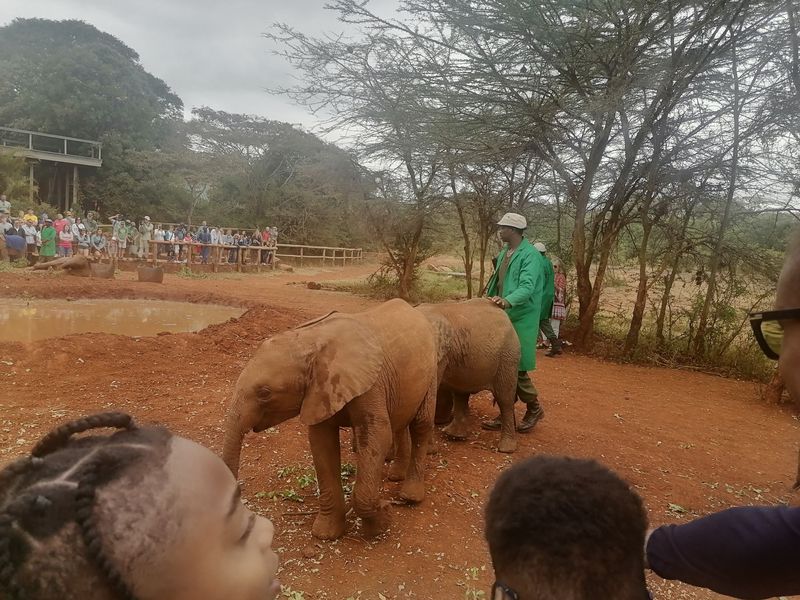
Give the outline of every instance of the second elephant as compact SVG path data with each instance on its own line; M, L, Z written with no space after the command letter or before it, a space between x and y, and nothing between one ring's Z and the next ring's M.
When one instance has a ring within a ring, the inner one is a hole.
M520 342L505 312L486 298L463 301L421 305L417 307L433 325L437 340L439 359L439 387L436 422L448 422L452 411L452 420L443 430L445 434L455 439L466 439L468 432L466 420L469 395L485 390L492 392L499 407L502 423L498 451L507 453L515 451L517 446L514 407L516 396L517 370L520 357Z

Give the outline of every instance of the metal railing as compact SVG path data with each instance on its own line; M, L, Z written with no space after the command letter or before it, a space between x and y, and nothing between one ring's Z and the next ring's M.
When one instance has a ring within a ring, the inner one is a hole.
M20 154L33 158L51 158L58 161L58 157L74 160L67 160L64 162L75 162L75 158L82 163L100 165L102 161L102 143L97 141L43 133L6 127L0 127L0 149L14 149L21 150Z

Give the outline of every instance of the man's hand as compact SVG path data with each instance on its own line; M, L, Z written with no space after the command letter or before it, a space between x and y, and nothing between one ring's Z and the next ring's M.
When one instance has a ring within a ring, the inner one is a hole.
M497 296L494 296L489 298L491 301L501 308L505 309L510 307L510 303L506 300L501 297Z

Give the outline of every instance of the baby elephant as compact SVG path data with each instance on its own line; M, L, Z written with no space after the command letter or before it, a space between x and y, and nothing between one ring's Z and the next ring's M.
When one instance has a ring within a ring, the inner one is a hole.
M498 450L507 453L514 452L517 448L514 409L516 394L517 369L520 357L519 339L505 312L486 298L457 302L421 305L416 308L433 324L437 341L439 389L436 419L437 423L451 421L442 431L451 438L462 440L467 438L467 407L470 394L486 390L493 392L500 411L502 424Z
M45 270L53 268L58 268L62 269L71 275L82 277L88 277L108 279L114 279L115 271L114 265L110 263L106 264L98 263L91 259L83 256L74 256L70 257L59 258L48 262L38 263L33 266L33 270Z
M335 539L345 532L345 506L340 474L341 465L339 426L352 427L357 444L357 473L353 496L353 507L362 520L363 533L368 536L384 532L388 526L387 506L380 499L383 464L396 433L411 429L410 445L395 461L404 471L405 482L400 496L412 503L424 499L424 465L432 430L437 385L436 350L432 328L425 317L402 300L392 300L370 310L353 314L331 314L266 340L246 366L237 381L232 401L227 412L223 458L234 474L238 473L243 436L250 431L259 432L296 416L308 427L310 445L319 484L320 508L312 529L313 535L323 539Z

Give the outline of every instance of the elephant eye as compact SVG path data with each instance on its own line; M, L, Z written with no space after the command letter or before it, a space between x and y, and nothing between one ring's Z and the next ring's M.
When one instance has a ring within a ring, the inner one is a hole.
M266 386L260 386L255 389L255 393L256 397L260 400L268 400L271 396L272 392L270 388Z

